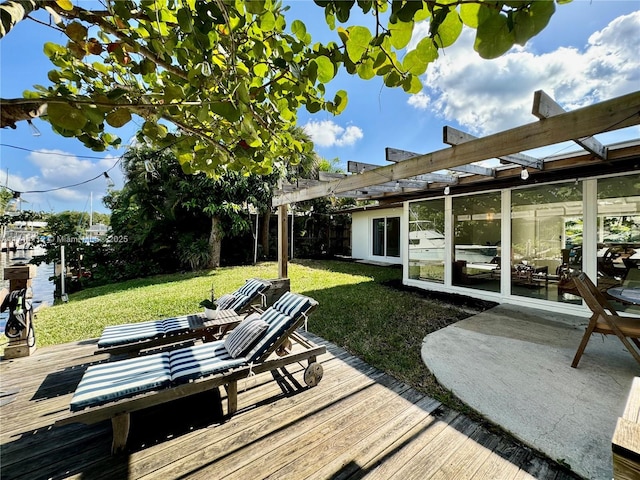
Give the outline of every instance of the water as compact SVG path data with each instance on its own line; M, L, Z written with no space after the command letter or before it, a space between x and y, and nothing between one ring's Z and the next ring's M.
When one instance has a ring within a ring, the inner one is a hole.
M54 293L55 287L53 282L48 279L53 275L53 264L41 264L37 267L36 276L32 279L33 302L34 309L44 304L53 305L54 301ZM0 270L2 274L0 285L0 289L5 287L9 288L9 280L4 280L4 268L23 263L27 264L32 257L44 253L40 250L35 249L33 250L19 250L15 252L0 252ZM4 333L8 313L0 313L0 333Z

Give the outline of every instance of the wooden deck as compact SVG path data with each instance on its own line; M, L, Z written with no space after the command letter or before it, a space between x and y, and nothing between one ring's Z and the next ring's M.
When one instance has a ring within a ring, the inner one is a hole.
M481 425L425 396L330 344L327 353L318 359L324 365L324 378L316 388L302 388L303 365L292 365L281 375L262 374L239 383L238 413L229 420L221 422L224 391L213 391L151 409L133 417L128 452L110 456L111 428L109 421L90 426L77 424L54 428L53 423L67 413L70 397L87 365L107 358L94 355L95 341L88 341L40 349L31 357L0 362L1 390L20 389L14 401L0 407L1 478L10 479L67 478L100 479L150 478L253 479L336 479L340 478L399 479L560 479L576 478L531 451L489 431ZM316 343L327 343L314 336Z

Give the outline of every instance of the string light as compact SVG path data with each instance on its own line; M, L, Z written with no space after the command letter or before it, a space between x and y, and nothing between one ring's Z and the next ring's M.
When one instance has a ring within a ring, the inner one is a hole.
M523 180L527 180L529 177L529 173L526 167L522 167L522 169L520 175L521 179Z
M444 191L444 195L449 195L450 193L450 188L447 184L447 186L445 186Z

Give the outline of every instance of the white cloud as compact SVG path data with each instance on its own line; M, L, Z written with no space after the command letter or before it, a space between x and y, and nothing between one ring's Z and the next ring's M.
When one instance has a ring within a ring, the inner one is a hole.
M316 145L321 147L344 146L349 146L353 145L365 135L359 127L351 125L345 128L327 119L322 121L309 121L302 127Z
M439 59L429 66L423 80L425 90L422 97L414 96L407 102L417 109L430 109L450 121L456 121L474 134L482 135L537 121L530 111L535 90L543 90L566 108L570 110L635 91L640 83L640 61L637 53L640 49L640 11L614 19L606 28L591 35L584 48L561 47L552 52L538 55L522 47L515 48L501 57L493 60L483 60L472 50L475 31L465 28L456 44L442 52ZM414 35L413 44L417 43L424 33L424 28Z
M124 182L120 168L112 168L116 162L117 157L108 155L100 159L84 159L60 150L51 150L41 149L30 153L25 160L31 163L37 168L37 172L28 176L10 173L8 180L9 187L16 191L23 192L21 196L26 203L22 208L31 210L46 211L67 209L88 210L90 197L93 193L93 206L95 210L104 211L101 200L107 189L106 180L102 173L108 170L109 177L114 181L116 189L122 188ZM70 185L75 185L68 188L62 188Z
M407 103L412 106L420 110L426 110L430 102L430 98L422 90L420 92L409 97Z

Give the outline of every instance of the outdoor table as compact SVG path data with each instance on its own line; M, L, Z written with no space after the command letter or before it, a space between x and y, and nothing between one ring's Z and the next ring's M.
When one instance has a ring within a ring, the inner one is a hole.
M635 305L640 305L640 288L632 287L615 287L607 290L607 293L612 297L624 303L627 303Z
M231 329L237 325L243 320L244 316L238 314L233 310L221 310L216 312L216 318L212 319L208 319L204 314L195 315L189 317L190 328L194 330L204 330L205 339L209 340L220 339Z

